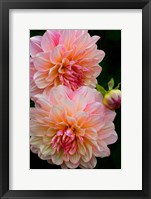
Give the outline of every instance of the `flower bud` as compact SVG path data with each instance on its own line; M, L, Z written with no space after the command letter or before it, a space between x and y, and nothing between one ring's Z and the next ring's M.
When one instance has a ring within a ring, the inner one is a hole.
M121 91L118 89L113 89L109 91L104 95L103 102L103 104L108 108L112 110L114 110L120 108L121 102Z

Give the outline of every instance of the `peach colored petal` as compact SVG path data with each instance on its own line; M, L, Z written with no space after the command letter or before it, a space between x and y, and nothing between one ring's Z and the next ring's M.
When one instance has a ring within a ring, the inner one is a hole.
M43 143L42 141L42 137L36 137L38 136L34 137L34 136L30 138L30 143L33 147L37 147Z
M92 146L88 144L86 145L85 143L86 153L85 155L81 157L82 161L87 162L85 163L89 162L92 157Z
M80 154L84 156L86 153L87 152L85 147L82 143L78 142L78 150Z
M56 121L58 123L63 122L63 118L65 117L64 114L65 116L64 108L60 106L61 107L57 106L55 107L53 107L49 113L49 118L50 116L51 120Z
M54 149L49 145L41 145L40 147L40 151L42 155L43 153L43 156L49 156L54 154L55 153L55 149Z
M83 111L78 111L80 112L77 112L74 116L77 122L78 126L83 128L84 124L89 122L91 118L89 114L90 113L87 113Z
M78 152L74 153L74 154L70 156L70 159L71 163L76 164L79 162L80 158L80 156Z
M56 64L62 62L63 48L62 46L58 46L56 47L51 51L50 56L50 60L52 64Z

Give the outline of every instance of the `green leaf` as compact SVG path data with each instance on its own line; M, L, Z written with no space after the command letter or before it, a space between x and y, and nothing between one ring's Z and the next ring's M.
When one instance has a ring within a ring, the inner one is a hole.
M121 83L117 83L119 84L115 87L115 89L119 89L119 88L121 85Z
M97 84L96 87L97 91L101 92L104 96L107 91L101 86L101 85Z
M114 85L114 79L112 77L108 83L108 88L109 90L113 89Z

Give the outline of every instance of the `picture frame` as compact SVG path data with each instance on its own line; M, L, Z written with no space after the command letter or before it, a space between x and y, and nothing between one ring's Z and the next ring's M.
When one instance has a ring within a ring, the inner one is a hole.
M46 1L38 0L21 0L2 0L0 5L1 9L2 16L0 19L1 28L0 35L0 40L2 44L0 53L1 57L1 65L0 69L1 81L1 98L0 104L1 108L0 129L1 127L0 138L0 142L1 147L0 154L0 174L1 178L0 187L0 194L1 198L60 198L64 197L67 198L97 198L108 198L117 197L122 199L127 198L132 198L136 197L144 199L151 198L151 193L150 189L151 181L150 163L151 159L150 157L151 153L150 144L151 137L150 132L150 125L149 121L151 108L149 103L151 98L150 94L151 92L149 92L151 87L150 82L151 72L149 67L150 65L150 54L151 28L150 24L151 14L151 4L150 0L94 0L96 1L88 0L84 0L80 1L76 0L66 0L61 2L60 0L44 0ZM142 66L143 70L142 75L143 82L142 89L142 102L143 107L142 114L142 145L143 149L142 154L142 169L143 167L142 174L143 172L142 181L142 190L88 190L90 191L82 190L48 190L44 191L24 190L9 190L9 113L9 70L9 9L142 9L142 59Z

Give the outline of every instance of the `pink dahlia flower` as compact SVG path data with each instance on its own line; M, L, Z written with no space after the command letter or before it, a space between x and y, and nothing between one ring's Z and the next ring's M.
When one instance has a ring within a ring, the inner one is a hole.
M31 118L30 123L30 132L31 140L30 138L31 149L34 153L38 153L38 155L41 159L46 160L51 164L61 165L61 168L75 168L79 167L93 169L96 165L97 161L96 157L100 157L102 158L110 155L110 150L108 147L109 144L113 144L117 140L117 136L113 122L116 114L114 111L108 109L103 105L102 100L102 94L91 88L83 86L78 89L74 91L68 87L60 85L60 86L52 88L48 94L48 91L45 95L40 94L35 97L35 108L31 108L31 112L30 114Z
M36 67L31 81L33 81L35 85L31 91L31 95L33 95L37 92L37 88L42 91L45 89L49 90L52 86L64 85L74 90L84 85L90 87L95 88L97 82L96 77L100 74L101 70L99 64L103 59L105 54L102 50L98 50L96 43L100 37L98 36L90 36L87 30L47 30L43 36L35 36L30 38L30 54L33 61L33 66Z

